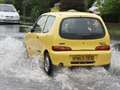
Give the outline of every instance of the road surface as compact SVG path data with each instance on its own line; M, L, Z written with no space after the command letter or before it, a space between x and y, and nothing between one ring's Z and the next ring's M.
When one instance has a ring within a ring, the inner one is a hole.
M113 40L111 44L112 50L112 62L111 69L109 72L104 69L105 68L100 67L96 67L91 69L79 68L72 70L65 68L57 69L53 77L48 77L44 72L42 62L39 68L38 62L39 58L40 57L35 57L34 59L30 59L26 57L26 51L23 42L23 38L25 33L24 31L29 29L28 26L14 25L0 25L0 90L120 90L120 41L117 41Z

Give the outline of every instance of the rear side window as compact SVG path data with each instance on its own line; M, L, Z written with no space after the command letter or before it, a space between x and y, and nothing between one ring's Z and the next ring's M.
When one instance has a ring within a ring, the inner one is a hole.
M55 18L54 16L49 16L46 23L45 28L44 27L43 33L45 33L49 32L50 28L51 29L54 22Z
M40 32L43 31L45 24L47 20L48 16L41 16L38 21L37 23L38 27L38 29Z
M73 39L96 39L101 38L105 36L105 32L104 28L99 20L94 18L85 18L87 17L83 18L79 17L80 18L67 18L63 20L61 25L60 36L64 38Z

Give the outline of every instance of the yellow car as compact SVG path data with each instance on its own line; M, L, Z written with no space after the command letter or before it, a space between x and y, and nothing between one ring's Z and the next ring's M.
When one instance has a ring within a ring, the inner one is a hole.
M102 66L108 69L110 65L111 57L110 43L110 39L109 34L105 25L103 21L100 16L91 13L75 12L49 12L51 13L46 13L41 15L36 22L31 30L31 32L26 33L24 41L25 41L25 45L29 56L34 56L39 55L43 58L44 62L44 68L45 72L49 75L52 73L53 69L53 65L68 67L81 66Z

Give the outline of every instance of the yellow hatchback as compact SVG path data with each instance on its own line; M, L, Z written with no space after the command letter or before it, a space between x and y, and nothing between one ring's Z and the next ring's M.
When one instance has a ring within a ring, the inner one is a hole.
M44 61L44 68L45 72L49 75L52 73L53 69L53 65L69 67L80 66L102 66L106 68L107 70L110 66L111 56L110 43L110 39L109 34L105 25L103 21L100 16L91 13L75 12L49 12L51 13L46 13L41 15L33 26L33 29L32 27L31 32L26 33L24 41L25 41L26 48L29 56L33 56L31 57L38 55L42 56L42 57Z

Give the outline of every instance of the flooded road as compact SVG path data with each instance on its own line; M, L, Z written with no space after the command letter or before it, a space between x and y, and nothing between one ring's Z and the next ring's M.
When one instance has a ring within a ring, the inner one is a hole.
M25 32L30 30L30 26L22 25L11 25L7 24L9 25L0 25L0 39L7 37L11 37L19 39L23 39L24 35Z
M1 25L0 28L0 90L120 90L120 41L117 41L113 40L111 44L112 50L112 62L111 69L108 73L104 68L100 67L96 67L91 69L79 68L72 70L71 70L67 68L59 69L55 71L55 75L53 77L49 77L45 74L43 69L42 62L41 63L40 68L38 64L39 57L35 57L34 59L28 59L26 55L26 52L23 41L24 33L24 31L28 29L28 26L14 25Z

